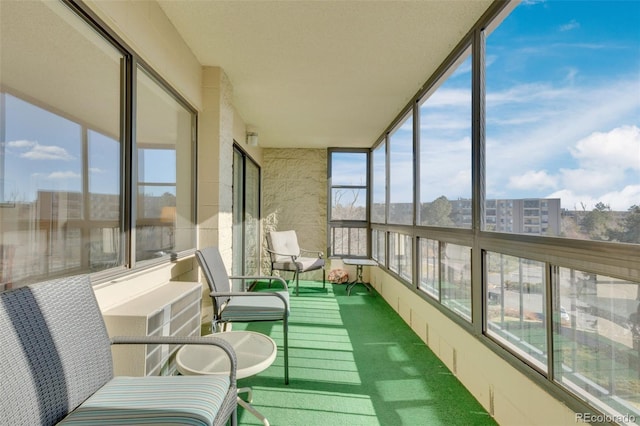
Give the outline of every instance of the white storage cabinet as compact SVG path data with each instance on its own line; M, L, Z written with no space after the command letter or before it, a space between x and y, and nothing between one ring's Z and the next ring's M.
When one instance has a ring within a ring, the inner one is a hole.
M201 284L196 282L169 282L122 304L103 312L109 336L199 336L201 324ZM167 375L175 373L174 353L179 349L175 346L161 345L112 345L115 375L137 376L150 375Z

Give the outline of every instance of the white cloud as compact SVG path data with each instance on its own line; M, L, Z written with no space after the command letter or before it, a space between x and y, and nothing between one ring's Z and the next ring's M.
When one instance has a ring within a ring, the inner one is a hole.
M580 71L575 68L571 67L567 69L567 74L565 78L565 80L569 85L573 85L579 72Z
M458 135L465 132L458 132L461 131L466 131L467 135L471 133L470 113L468 114L456 114L452 115L450 114L443 113L439 114L428 114L421 116L420 129L424 131L423 136L430 140L437 139L438 137L437 130L456 130Z
M530 170L521 175L511 176L509 179L508 187L513 189L524 190L534 189L538 190L547 189L552 189L557 187L557 178L548 174L546 170L536 171Z
M568 156L570 147L585 156L588 143L578 148L576 142L587 138L590 134L632 123L637 119L636 113L640 107L640 99L632 88L637 86L637 80L621 80L607 86L591 87L587 90L579 87L554 89L548 85L520 85L504 91L494 93L487 98L487 158L488 168L494 167L501 170L497 177L504 181L508 180L508 176L521 174L522 170L534 170L545 169L553 173L555 167L548 164L558 161L560 156ZM574 164L566 163L559 167L572 168ZM616 133L612 133L611 139L616 138ZM578 157L569 157L576 161ZM531 92L541 92L536 95Z
M626 169L635 170L640 170L640 128L634 125L632 126L622 126L614 129L608 132L595 132L577 142L574 148L570 149L571 154L578 160L583 167L587 167L591 169L602 170L616 174Z
M628 171L635 172L640 171L640 129L636 126L622 126L607 132L595 132L577 142L574 147L569 148L570 153L578 161L578 167L573 169L561 169L562 187L565 188L562 200L563 207L570 208L576 203L583 203L591 206L599 202L609 204L613 210L626 210L629 206L640 203L640 185L629 184L625 186L625 177ZM613 190L617 188L624 188L620 190Z
M509 186L516 189L532 189L537 181L541 184L559 179L562 189L550 194L549 198L561 198L563 207L570 209L586 207L590 211L599 201L607 204L614 210L626 211L631 205L640 203L640 184L625 184L625 177L628 171L634 173L640 171L640 129L636 126L622 126L607 132L595 132L577 142L569 151L577 162L577 168L561 168L555 177L539 172L528 172L523 175L511 177ZM530 187L525 186L526 182L532 183Z
M560 26L559 29L562 32L570 31L575 29L580 28L580 24L574 19L571 20L571 21L567 23Z
M619 182L618 173L612 173L606 170L600 170L589 168L578 168L576 169L561 169L560 172L562 182L561 186L580 193L595 192L609 189L615 186Z
M57 179L55 180L64 179L78 179L82 176L80 174L70 171L60 171L56 172L52 172L45 177L48 179Z
M19 152L19 157L34 160L62 160L66 161L74 159L74 158L65 148L54 145L43 145L36 141L26 140L17 140L6 142L6 147Z
M421 186L421 197L423 201L430 201L442 195L452 199L471 196L471 140L469 136L457 139L443 138L431 138L427 139L428 144L421 153L421 168L420 172Z
M6 146L10 148L30 148L38 144L37 143L36 141L22 140L17 140L15 141L10 141L6 143Z
M20 157L29 159L34 160L62 160L66 161L74 159L64 148L58 146L52 145L42 145L38 143L32 146L30 150L24 153L20 154Z
M630 206L639 204L640 196L640 185L628 185L618 191L613 191L595 195L592 193L577 193L569 189L565 189L549 194L547 198L560 198L562 203L562 208L582 210L583 206L588 211L593 209L597 203L601 202L610 207L613 211L627 211Z
M582 204L593 206L599 202L609 204L612 209L625 211L630 206L640 202L640 154L640 128L634 125L622 125L607 132L595 131L565 148L576 166L571 168L571 160L554 158L554 153L557 158L563 153L558 148L547 150L544 140L533 142L534 149L529 148L526 153L520 143L512 144L494 141L488 151L495 153L490 156L489 171L496 171L488 185L491 194L497 194L505 189L515 192L524 191L532 196L536 193L545 196L541 191L551 189L562 188L552 193L549 197L562 199L562 207L572 209ZM565 129L558 128L558 138L549 137L551 141L557 140ZM548 168L554 162L563 165L558 169ZM524 169L534 164L540 164L540 169ZM495 184L500 180L507 180L507 184ZM509 174L499 173L509 169ZM523 174L520 169L528 170Z
M465 107L469 109L471 108L471 92L467 89L440 89L431 95L426 102L427 107L459 106Z

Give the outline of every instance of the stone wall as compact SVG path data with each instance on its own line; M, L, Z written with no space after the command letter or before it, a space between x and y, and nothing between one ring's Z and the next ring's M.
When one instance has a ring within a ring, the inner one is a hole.
M197 160L198 198L198 247L218 246L228 271L231 271L232 259L232 225L233 141L235 111L232 102L233 88L228 78L220 67L203 67L203 86L202 90L203 108L199 115L198 124L198 147ZM210 322L212 315L211 301L208 288L201 274L200 281L203 285L202 302L203 323ZM193 266L198 269L197 262L193 259Z
M198 145L198 212L199 228L198 247L218 246L228 269L231 270L232 231L233 135L235 113L232 102L233 89L229 80L223 70L218 67L203 67L203 93L204 107L199 116L198 125L199 140Z
M320 250L326 253L327 235L327 151L323 149L264 149L262 166L263 186L263 226L265 234L271 230L296 230L301 248L311 250ZM303 277L311 279L322 279L321 271L306 273ZM269 273L268 256L264 253L263 272Z

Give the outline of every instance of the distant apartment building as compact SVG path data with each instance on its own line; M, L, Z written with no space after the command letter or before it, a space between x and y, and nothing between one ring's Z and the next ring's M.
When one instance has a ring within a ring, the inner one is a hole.
M485 201L485 210L484 217L486 230L509 233L528 234L554 236L560 235L561 229L561 210L559 198L532 198L530 199L490 199ZM459 200L451 200L452 210L450 216L458 226L471 228L471 200L467 199Z

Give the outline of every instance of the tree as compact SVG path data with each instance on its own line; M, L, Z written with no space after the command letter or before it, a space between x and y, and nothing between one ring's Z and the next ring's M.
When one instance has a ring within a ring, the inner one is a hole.
M615 230L610 230L608 234L610 239L622 242L640 244L640 205L633 205L628 209L628 213L622 223L622 230L619 231Z
M333 195L331 218L333 220L364 220L366 215L365 207L362 205L358 205L358 200L361 193L361 189L337 189Z
M608 239L609 231L616 225L609 205L600 202L596 204L594 209L586 214L582 220L581 225L584 231L589 235L590 239L597 240L604 240Z
M440 196L432 202L424 204L423 211L423 218L426 218L426 223L435 226L453 226L454 222L450 217L452 210L451 202L444 196Z

